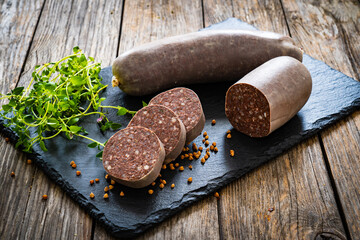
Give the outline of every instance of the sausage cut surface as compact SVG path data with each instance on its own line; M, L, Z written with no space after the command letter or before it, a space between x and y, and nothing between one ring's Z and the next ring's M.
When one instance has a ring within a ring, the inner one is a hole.
M147 128L153 131L158 137L163 144L165 149L165 154L166 154L164 163L166 164L170 162L175 159L181 153L182 149L185 144L186 134L186 130L184 125L174 112L168 108L164 106L158 105L150 105L145 107L144 107L137 112L128 125L128 126L142 126Z
M311 93L312 87L312 80L309 72L301 62L291 57L283 56L270 60L249 73L229 88L226 95L225 110L226 115L233 127L239 131L252 137L263 137L268 135L291 119L306 103Z
M159 94L150 100L149 105L162 105L169 108L177 115L184 125L186 130L186 143L190 142L196 138L200 134L204 127L205 123L205 117L200 100L196 93L190 89L186 88L178 87L180 88L174 88Z
M159 173L165 157L165 151L163 145L154 132L146 128L139 126L128 127L117 132L109 139L105 146L103 154L103 164L104 168L111 178L120 183L130 187L139 188L147 186L155 180Z

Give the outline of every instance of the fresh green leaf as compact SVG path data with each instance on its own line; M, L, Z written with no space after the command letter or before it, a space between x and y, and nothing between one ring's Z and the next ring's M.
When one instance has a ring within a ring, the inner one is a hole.
M81 119L76 117L75 118L71 118L68 123L68 125L73 125L79 121Z
M86 79L85 79L80 76L74 76L70 78L70 82L75 86L81 86L85 84L86 83Z
M129 111L126 109L127 108L122 107L121 106L117 112L117 115L121 115L119 116L124 115Z
M9 102L8 105L12 107L15 107L16 105L16 101L13 97Z
M145 107L149 105L145 102L143 101L142 101L142 106Z
M48 151L46 147L44 142L41 140L39 143L41 149L45 152L47 152Z
M22 87L17 87L7 94L9 102L1 107L3 111L0 111L0 117L4 117L5 114L12 113L5 124L5 126L10 127L20 138L15 146L24 146L23 150L30 152L33 144L37 142L43 151L47 151L44 141L42 136L48 136L47 139L57 136L60 132L64 133L68 139L72 139L75 134L83 138L88 132L77 124L83 117L94 114L102 116L106 121L99 122L101 130L105 131L111 128L116 129L120 128L122 124L109 122L106 116L106 108L115 108L112 106L101 106L101 103L105 101L106 97L101 97L99 93L107 87L101 83L102 79L99 75L101 68L101 64L94 62L93 57L86 57L81 51L79 47L74 47L72 55L65 57L60 60L36 66L32 76L34 81L32 86ZM128 111L125 107L118 106L118 115L133 114L136 111ZM103 145L88 137L85 138L94 142L89 143L89 147L97 147L99 148ZM30 137L30 132L36 133L36 137ZM85 105L90 107L80 107Z
M24 87L18 87L13 90L12 91L12 95L20 95L23 91Z
M16 150L22 143L23 142L19 140L19 142L18 140L16 144L15 145Z
M53 118L49 118L47 121L47 125L51 126L51 127L55 128L59 125L59 121L57 119Z
M89 148L94 148L98 146L98 143L94 142L93 142L89 144L88 145Z
M75 54L79 52L80 50L78 46L77 46L73 48L73 51Z
M46 83L45 85L45 89L50 91L54 91L56 87L56 84L54 83Z
M83 127L73 125L69 127L69 128L71 132L71 133L75 134L79 132L82 128Z
M3 105L2 108L5 112L9 112L10 111L12 107L7 104L5 105Z
M115 130L119 129L122 125L119 123L115 123L111 122L111 125L110 125L113 130Z
M33 123L34 121L34 117L31 115L27 115L24 117L24 121L28 123Z
M103 155L103 151L102 151L97 154L96 155L97 158L101 158Z

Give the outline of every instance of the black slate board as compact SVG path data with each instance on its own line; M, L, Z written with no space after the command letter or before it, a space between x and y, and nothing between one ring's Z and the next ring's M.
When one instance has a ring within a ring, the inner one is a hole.
M207 121L204 130L208 132L211 142L215 141L219 149L218 154L212 154L206 164L202 165L199 160L176 160L186 168L184 172L166 170L161 172L168 185L162 190L155 186L153 195L146 194L149 188L139 189L132 189L119 185L111 192L108 200L103 199L104 187L108 185L104 178L105 174L101 161L95 158L97 150L88 148L86 142L81 139L71 142L61 136L51 141L45 142L49 151L44 153L35 145L34 152L31 156L40 168L58 184L79 204L84 208L112 234L119 237L133 237L221 187L245 174L249 171L270 160L301 141L313 135L322 129L358 109L360 105L360 83L331 68L324 63L304 54L304 63L311 73L313 80L313 90L309 100L300 112L289 122L266 138L254 139L232 130L232 139L226 139L226 131L232 128L224 114L224 103L226 91L231 84L194 85L189 87L199 95L203 105ZM126 96L117 88L109 88L102 94L107 97L106 104L119 105L135 110L142 108L141 100L148 101L152 96L142 98ZM89 132L90 136L103 142L115 132L108 132L104 135L100 132L95 116L81 123ZM230 19L226 21L209 27L209 29L255 29L251 26L236 19ZM102 69L103 83L110 84L112 76L111 67ZM125 126L131 118L116 116L115 111L110 111L111 119L121 122ZM75 161L82 173L81 177L76 176L75 171L68 165L71 160ZM10 137L13 142L17 139L13 132L7 128L1 127L1 132ZM89 180L97 177L101 179L99 184L89 185ZM235 150L236 155L233 159L229 155L230 148ZM203 144L199 136L194 142L199 146ZM91 191L97 196L92 201L89 197ZM210 121L216 119L216 126L211 126ZM120 190L125 192L125 197L119 197ZM191 175L193 182L188 185L187 180ZM194 166L192 171L187 168L190 163ZM170 183L175 183L175 189L170 189Z

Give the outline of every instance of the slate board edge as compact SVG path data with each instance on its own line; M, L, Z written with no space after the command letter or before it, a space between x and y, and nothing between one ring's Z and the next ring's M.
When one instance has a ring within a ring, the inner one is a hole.
M302 135L294 136L292 144L281 148L273 146L279 150L263 157L270 160L262 163L259 159L254 159L254 165L246 169L230 171L225 174L221 177L214 179L205 186L194 190L185 194L181 201L173 203L169 209L166 209L155 212L154 216L161 216L153 219L151 218L146 219L143 223L135 224L133 229L117 226L108 221L104 214L100 213L96 207L86 197L81 194L74 188L54 169L48 167L45 160L41 158L36 153L26 153L27 157L31 158L35 162L37 166L41 168L46 175L57 184L76 202L89 213L89 215L98 222L115 237L134 237L142 233L146 230L161 222L195 202L197 202L216 190L223 187L233 181L254 169L270 161L280 154L295 146L302 141L311 137L336 122L354 112L360 105L360 97L355 99L351 105L340 110L338 115L320 119L316 122L318 126L315 131L306 132ZM10 140L14 145L17 140L17 134L10 129L3 126L3 122L0 118L0 131L5 137L9 137ZM165 214L157 214L163 212Z
M259 159L253 159L253 165L245 169L229 171L222 176L212 180L206 185L189 192L179 201L175 202L167 209L160 210L154 214L155 218L148 218L142 223L133 225L133 228L125 228L116 225L109 221L91 202L87 197L81 194L74 188L54 169L49 167L46 161L34 153L30 154L26 153L26 156L34 160L35 164L41 168L45 174L57 184L76 202L89 213L90 216L103 226L111 234L116 237L134 237L142 233L146 230L161 222L195 202L201 200L209 194L235 180L254 169L265 163L270 161L275 157L291 148L304 140L313 136L323 129L329 126L354 112L360 105L360 97L353 100L352 104L339 110L338 114L317 120L315 124L315 130L305 132L300 135L296 135L291 138L292 139L291 144L285 145L281 147L275 146L271 149L277 149L277 151L270 151L262 157L268 159L267 161L262 163ZM9 137L10 141L15 144L17 137L13 131L4 127L2 119L0 119L0 131L4 136ZM239 20L235 18L231 18L220 23L234 21L235 24ZM241 24L254 28L253 26L242 21ZM207 27L209 28L218 24L218 23Z

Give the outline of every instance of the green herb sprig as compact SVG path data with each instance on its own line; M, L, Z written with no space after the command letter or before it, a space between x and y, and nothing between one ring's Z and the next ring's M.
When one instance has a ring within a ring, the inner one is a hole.
M31 152L33 145L38 142L43 151L47 151L44 141L55 137L61 133L65 133L69 140L76 136L84 138L92 142L88 146L92 148L102 146L103 148L105 144L86 136L87 132L84 128L78 125L80 119L89 115L98 114L98 122L101 126L101 130L104 131L111 128L115 130L121 127L121 124L110 121L106 116L104 109L110 108L117 109L117 114L122 115L129 114L134 115L137 111L132 111L120 106L105 106L101 103L106 99L98 94L109 85L102 84L99 75L101 68L101 64L94 61L92 57L86 57L78 47L73 47L73 54L65 57L56 62L47 63L41 66L36 66L35 70L32 74L32 79L26 89L23 87L18 87L14 89L9 93L5 95L1 94L1 99L8 99L9 102L1 107L0 117L7 120L6 127L10 127L20 137L15 147L23 146L25 152ZM35 128L35 136L30 135L30 128ZM80 106L88 104L84 108Z

